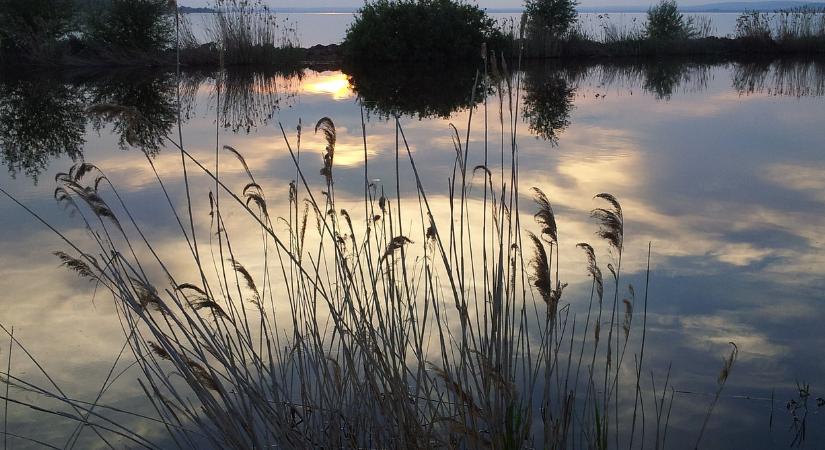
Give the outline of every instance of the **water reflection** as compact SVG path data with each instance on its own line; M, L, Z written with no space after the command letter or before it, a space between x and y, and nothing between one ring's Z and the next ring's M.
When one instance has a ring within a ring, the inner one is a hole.
M178 119L178 97L181 105L181 120L184 124L192 117L201 89L208 91L207 106L223 128L236 132L249 132L268 123L280 107L291 104L303 76L302 72L285 74L271 71L227 71L219 74L185 73L178 80L173 72L110 71L106 72L77 72L60 77L50 73L24 73L11 77L0 77L0 149L3 161L12 175L22 173L36 181L39 174L48 167L50 160L65 156L74 161L83 158L87 127L99 134L110 132L118 137L117 146L123 150L134 148L154 156L163 148L166 137L173 131Z
M488 90L479 86L473 94L474 81L483 78L479 68L468 65L445 67L421 66L374 66L348 67L346 73L333 73L258 71L225 71L218 73L185 72L177 81L174 73L144 72L116 72L75 74L61 78L48 74L20 74L0 79L0 145L3 161L12 175L22 173L35 180L51 159L65 156L72 160L82 159L87 127L99 133L108 128L116 135L120 149L137 148L153 156L163 149L165 136L172 132L177 119L179 96L183 123L191 119L199 100L221 128L236 133L251 133L260 127L269 125L281 109L292 107L300 93L329 95L335 100L347 99L355 94L370 115L385 119L396 116L422 119L449 118L467 110L471 101L478 105L486 97L508 89L507 83L494 78ZM532 134L555 145L568 127L578 97L604 98L604 88L623 89L631 95L637 88L661 101L669 101L678 93L697 93L707 89L713 70L721 64L731 68L731 85L740 95L763 94L801 97L825 95L825 63L821 60L759 60L727 63L686 59L654 61L627 60L598 65L587 62L534 64L523 67L521 114ZM124 114L90 114L90 105L115 105L133 112L130 123ZM509 86L515 88L515 74Z
M570 113L574 105L575 89L570 83L570 79L574 80L581 75L580 71L574 69L572 73L563 66L553 65L549 66L535 66L526 68L524 76L524 87L523 114L532 133L554 144L558 142L558 135L570 125Z
M383 118L399 116L408 116L420 118L447 118L458 111L468 108L472 99L476 104L483 100L480 90L473 96L473 88L476 77L477 68L471 65L436 66L420 64L416 65L362 65L349 67L345 69L353 90L357 93L368 112Z
M99 132L107 126L111 126L113 132L119 136L118 146L124 150L135 147L151 155L157 154L164 144L165 136L169 135L177 119L177 100L175 79L172 75L152 73L147 74L133 73L126 74L117 73L95 78L88 89L88 105L115 105L133 111L138 120L131 119L124 114L108 115L90 114L90 123L94 130Z
M761 60L739 63L734 65L733 86L742 96L757 93L766 93L772 95L777 95L801 97L810 96L825 96L825 61L816 59L808 60L779 59L781 60Z
M83 93L57 79L47 77L22 78L0 80L0 153L5 164L12 175L22 173L36 181L38 175L48 164L51 159L65 155L74 161L82 155L82 147L84 142L85 120L83 112L85 107Z
M793 380L812 381L817 396L822 392L821 346L825 344L820 324L824 319L820 301L823 290L822 207L825 196L821 150L823 106L821 99L772 98L776 79L806 97L821 78L809 63L801 62L796 77L776 65L759 63L754 70L741 63L710 64L689 61L662 68L636 62L617 64L559 64L524 68L521 111L528 123L546 124L559 146L551 152L528 126L518 127L521 187L542 186L551 196L560 224L562 272L574 313L590 285L573 254L575 242L593 242L593 228L587 221L591 195L604 190L619 195L628 217L628 281L642 287L643 250L653 240L654 270L647 356L658 378L671 361L675 386L695 394L677 394L672 421L673 442L693 441L715 385L719 350L733 340L742 347L742 356L708 431L707 448L725 449L734 440L744 448L785 448L788 418L778 405L773 430L767 430L771 402L746 401L730 396L775 397L778 403L793 398ZM92 401L122 343L112 338L121 332L111 307L97 297L97 311L90 305L91 287L58 270L48 253L63 244L47 240L10 202L0 202L0 219L7 234L0 241L0 291L6 292L3 317L65 380L68 390ZM215 140L239 149L267 192L271 214L288 215L286 188L296 172L275 127L261 127L262 119L245 122L247 110L236 123L252 125L216 129L216 114L223 116L214 74L186 75L181 82L187 144L201 161L212 162ZM335 158L337 198L356 203L362 194L363 156L359 109L353 98L347 78L340 72L306 73L303 79L278 78L279 84L294 80L297 108L280 107L268 121L281 120L290 134L299 118L309 121L328 115L334 118L339 132ZM175 272L192 267L176 221L157 210L166 201L158 188L145 181L154 178L140 153L112 151L119 131L107 124L99 137L87 131L86 158L106 169L133 206L136 220L151 227L151 237L171 258ZM409 120L420 117L415 111L402 118L434 206L443 210L450 201L443 189L455 160L446 120ZM377 185L394 186L394 124L374 119L367 123L369 169ZM177 154L160 152L154 160L174 203L181 206L186 195ZM325 143L322 136L305 132L301 163L311 183L324 183L319 171ZM69 431L50 425L47 437L40 422L20 411L11 428L25 435L40 436L61 445ZM24 182L3 182L3 186L24 191L38 211L50 211L52 186L30 187ZM196 218L209 221L208 191L213 184L190 173ZM130 411L143 393L121 381L105 399ZM243 168L234 158L221 157L221 169L226 181L238 189L248 182ZM401 209L413 211L418 205L409 171L401 164ZM474 117L468 166L482 163L480 113ZM245 236L232 243L245 264L260 247L258 236ZM744 70L760 74L749 98L737 95ZM821 421L811 424L811 442L815 447L825 440ZM449 115L451 123L466 123L468 111L460 105ZM62 225L76 235L85 233L78 222ZM471 207L469 219L481 224L480 209ZM70 327L88 334L80 339L64 331ZM158 84L166 94L174 96L174 85ZM495 94L488 99L492 111L500 106ZM68 353L65 348L78 341L86 345ZM538 106L528 115L528 98ZM62 358L65 353L75 355L76 363ZM533 223L526 205L524 223ZM272 112L265 101L256 109ZM246 83L246 96L256 90ZM67 170L62 162L51 169ZM31 285L45 285L34 293ZM54 276L42 284L42 275Z
M221 90L213 86L213 90L210 100L219 111L221 126L234 132L250 132L257 127L267 125L273 117L276 111L284 105L289 105L297 94L296 90L303 76L303 72L295 72L285 73L269 70L260 71L240 70L232 70L219 73Z

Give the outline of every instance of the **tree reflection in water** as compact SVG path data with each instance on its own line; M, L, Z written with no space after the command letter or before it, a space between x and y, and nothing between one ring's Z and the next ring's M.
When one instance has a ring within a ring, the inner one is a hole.
M89 91L89 104L94 105L102 104L115 105L134 111L137 120L130 120L122 115L116 115L104 117L100 115L91 115L91 125L98 133L109 124L115 134L119 136L119 147L124 150L132 147L137 148L151 155L157 154L164 145L165 136L169 135L177 120L177 101L176 84L173 76L169 74L153 74L131 74L127 76L108 76L95 80Z
M433 118L449 118L453 113L469 108L471 101L477 105L485 98L478 82L474 96L473 90L477 77L477 68L470 64L441 65L437 66L426 64L383 64L381 65L359 65L345 68L351 86L368 112L382 118L401 116L416 117L420 119Z
M153 156L164 148L166 136L172 135L178 119L178 97L181 105L181 121L186 122L194 113L199 92L204 85L209 91L207 109L218 110L217 119L222 127L237 132L247 132L268 122L283 103L295 97L302 73L231 71L206 74L193 72L182 74L178 83L174 73L162 72L107 71L103 73L76 72L62 79L49 73L30 72L11 77L0 77L0 156L12 176L21 173L37 182L38 175L47 168L51 160L65 156L74 161L83 158L87 127L98 133L108 129L118 137L118 145L122 150L137 149Z
M559 136L570 124L570 114L573 108L576 89L570 80L576 81L581 75L580 71L574 66L562 66L555 64L539 66L529 66L525 69L524 78L523 115L529 126L531 132L554 145L558 143Z
M74 161L81 157L85 131L84 98L82 92L54 78L42 77L33 77L24 79L12 79L0 80L0 155L12 176L22 173L37 182L37 177L48 164L51 159L66 156Z
M87 125L98 132L107 128L117 135L120 149L136 148L154 156L164 147L165 135L174 134L180 96L182 122L190 120L200 100L223 129L248 133L270 122L278 110L294 101L301 87L304 72L247 71L185 72L177 82L174 72L132 72L78 73L61 77L39 72L0 76L0 156L12 176L21 173L37 182L38 176L54 158L82 159ZM627 60L598 64L587 61L533 64L522 67L521 83L515 83L517 74L501 77L505 71L490 64L486 72L490 77L485 88L483 66L470 64L441 66L423 65L376 65L345 68L349 83L368 113L383 118L405 116L429 119L449 118L454 114L480 104L485 97L519 87L522 96L521 113L532 134L555 145L570 122L577 90L584 85L629 89L639 88L660 100L668 101L678 92L698 92L706 89L714 67L723 64L732 67L732 86L740 95L763 94L803 97L825 95L825 61L792 59L738 61L683 59L664 60ZM90 114L93 105L109 105L129 114Z

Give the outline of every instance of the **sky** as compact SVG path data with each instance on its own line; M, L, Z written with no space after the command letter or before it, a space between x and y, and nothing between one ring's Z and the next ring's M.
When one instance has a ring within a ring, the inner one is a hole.
M326 7L356 7L364 4L363 0L264 0L271 7L301 7L305 8ZM580 0L580 6L586 7L603 6L648 6L654 2L651 0ZM481 7L488 8L514 8L519 7L523 4L523 0L476 0ZM679 4L684 6L695 5L702 5L716 3L720 3L719 1L709 0L680 0ZM179 4L185 6L206 6L212 2L209 0L179 0ZM736 0L734 1L752 2L761 0Z

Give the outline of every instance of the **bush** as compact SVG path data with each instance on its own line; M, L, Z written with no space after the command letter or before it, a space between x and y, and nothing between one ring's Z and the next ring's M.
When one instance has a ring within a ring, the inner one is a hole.
M93 47L103 46L118 50L124 50L150 52L166 49L174 46L174 26L172 14L174 10L168 0L106 0L98 3L97 7L88 13L85 22L85 37Z
M683 14L679 12L675 0L662 0L657 5L653 6L648 10L647 17L648 22L646 29L648 38L666 40L685 39L695 37L697 33L693 20L689 18L687 20Z
M0 0L0 50L33 54L51 50L70 30L72 19L72 0Z
M559 36L563 35L572 29L577 19L576 0L526 0L525 5L525 13L529 26L531 32L541 31L555 36Z
M365 4L348 30L342 46L345 58L350 60L373 61L400 61L463 60L480 57L482 43L490 43L495 49L504 40L493 19L477 6L451 0L376 0Z

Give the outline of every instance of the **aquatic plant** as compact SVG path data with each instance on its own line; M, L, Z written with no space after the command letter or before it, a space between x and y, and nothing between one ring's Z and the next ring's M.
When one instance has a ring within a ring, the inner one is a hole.
M75 214L89 232L89 242L76 241L50 227L67 245L56 254L61 264L111 293L139 374L139 384L155 414L129 415L129 419L165 431L163 443L117 415L99 399L110 385L108 378L92 403L70 397L53 380L43 386L5 371L6 383L28 394L0 399L78 422L66 446L71 446L87 428L104 442L116 437L129 445L151 448L173 445L184 448L349 447L482 447L619 448L626 438L630 417L620 414L634 397L633 409L655 403L656 417L633 414L632 430L641 421L639 443L655 428L657 444L668 428L672 398L661 397L642 380L645 335L633 330L640 310L646 327L647 283L640 308L633 287L623 281L624 212L617 197L603 192L594 198L594 230L613 255L605 266L593 245L581 243L592 280L584 324L565 294L568 288L558 275L565 228L551 205L552 194L533 188L534 207L523 217L516 133L520 79L512 84L504 62L488 60L509 106L499 113L499 129L484 127L485 136L500 134L501 148L474 148L452 127L455 156L446 193L438 195L424 186L400 118L395 119L396 184L384 187L371 176L364 130L363 199L336 195L335 153L339 135L332 118L321 118L313 127L326 146L315 150L318 165L306 172L298 158L308 158L300 124L295 135L280 127L283 146L295 165L295 178L282 195L269 195L240 150L216 143L214 166L197 159L172 135L166 143L180 153L187 202L176 208L160 173L147 158L179 231L188 267L176 270L136 220L113 179L96 166L84 162L57 176L56 200ZM413 173L414 196L401 197L401 164ZM250 238L259 240L252 259L237 243ZM229 165L243 169L241 182L222 175ZM64 405L61 411L37 406L40 397ZM11 331L12 347L37 361ZM626 356L638 343L642 349L630 368ZM736 358L726 361L720 392ZM606 265L612 277L606 283L601 274ZM486 69L481 83L493 83ZM123 124L138 126L139 116ZM618 395L629 388L634 396Z
M218 46L220 63L227 66L257 64L295 64L300 52L298 50L299 45L296 28L289 21L281 20L260 0L215 0L213 8L216 13L209 15L210 21L206 23L208 39Z

